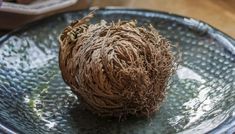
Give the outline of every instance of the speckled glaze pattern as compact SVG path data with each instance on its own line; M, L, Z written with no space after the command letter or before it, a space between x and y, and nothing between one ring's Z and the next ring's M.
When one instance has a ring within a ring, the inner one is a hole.
M64 133L75 134L79 133L86 134L149 134L192 133L217 133L226 132L230 133L234 132L235 122L235 51L234 40L204 23L191 19L165 13L151 11L130 9L98 9L92 23L98 22L102 19L110 21L137 19L139 25L146 25L150 23L162 34L178 47L181 54L181 61L179 66L168 87L168 94L159 112L148 119L131 117L121 122L117 119L101 118L84 109L76 97L62 79L58 65L58 54L59 44L57 38L64 28L73 20L80 18L89 13L89 10L61 14L43 20L27 26L5 36L0 39L0 131L11 133L15 132L29 134L53 133L57 134Z

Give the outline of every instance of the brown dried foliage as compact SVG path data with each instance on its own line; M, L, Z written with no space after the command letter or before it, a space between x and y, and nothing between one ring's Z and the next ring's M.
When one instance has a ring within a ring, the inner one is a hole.
M64 30L59 39L61 44L60 48L59 61L60 67L64 81L71 87L73 92L77 94L82 100L86 104L87 108L101 116L115 116L122 117L127 115L148 116L155 112L159 107L165 96L166 85L174 69L174 59L169 42L158 33L151 25L147 28L141 27L137 27L135 21L119 21L116 23L109 23L102 21L97 24L89 24L89 20L92 18L92 14L89 15L80 20L74 22Z

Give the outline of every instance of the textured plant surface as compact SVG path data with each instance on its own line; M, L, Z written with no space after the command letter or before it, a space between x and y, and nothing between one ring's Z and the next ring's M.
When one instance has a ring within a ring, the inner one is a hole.
M120 117L128 115L149 116L158 109L165 96L166 85L174 69L174 59L169 42L158 33L151 25L146 28L136 26L136 21L121 21L109 23L102 20L100 23L94 24L89 24L89 20L92 18L92 14L89 15L70 24L63 32L60 36L60 53L59 57L60 67L64 80L81 99L86 104L87 108L101 116L116 116Z

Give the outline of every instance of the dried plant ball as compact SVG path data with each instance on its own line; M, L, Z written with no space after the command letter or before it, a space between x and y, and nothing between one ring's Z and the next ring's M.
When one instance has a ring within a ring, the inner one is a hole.
M67 27L60 36L60 46L59 61L60 67L64 81L72 88L72 91L80 97L82 102L93 112L101 116L115 116L120 117L128 115L144 116L148 116L158 110L165 96L166 85L174 69L174 59L169 42L156 31L154 27L150 26L145 28L136 26L136 21L119 21L115 23L108 23L102 20L100 23L94 24L89 24L89 20L93 17L89 15L84 18L74 22Z

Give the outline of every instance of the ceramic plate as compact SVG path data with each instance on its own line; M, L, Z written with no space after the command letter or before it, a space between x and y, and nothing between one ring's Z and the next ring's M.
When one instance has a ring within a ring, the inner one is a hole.
M20 4L9 2L3 2L1 6L0 4L0 11L4 11L7 12L20 14L33 15L39 15L44 13L49 12L63 8L70 6L76 3L79 0L36 0L30 4Z
M194 19L161 12L144 10L130 9L104 8L106 9L98 9L91 23L96 23L103 19L108 21L127 20L133 19L137 20L139 25L146 25L150 23L155 27L167 38L174 44L178 44L182 57L182 61L179 66L168 87L168 92L167 97L164 102L159 111L149 118L139 118L131 117L123 121L119 121L118 119L100 118L86 110L79 102L79 101L62 79L58 64L58 50L59 46L57 38L64 28L73 20L81 18L89 13L91 10L85 10L60 14L34 23L4 36L0 40L0 130L9 133L37 134L46 133L52 133L61 134L65 133L74 134L80 133L85 134L159 134L182 133L220 133L224 132L231 133L235 131L235 40L214 28L200 21Z

